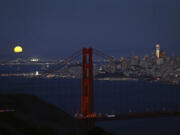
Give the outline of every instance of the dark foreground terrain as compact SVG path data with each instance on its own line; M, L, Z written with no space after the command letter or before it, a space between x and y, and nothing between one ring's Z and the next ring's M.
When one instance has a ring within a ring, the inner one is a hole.
M0 135L91 135L95 134L102 135L108 135L109 133L100 128L96 127L92 129L90 129L88 125L85 121L77 120L60 109L39 99L39 98L33 95L17 94L0 94ZM9 110L13 112L1 112L4 110Z

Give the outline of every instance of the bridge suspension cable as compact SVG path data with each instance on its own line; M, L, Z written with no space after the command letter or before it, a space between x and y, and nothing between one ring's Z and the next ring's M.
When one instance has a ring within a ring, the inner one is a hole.
M96 55L101 57L105 59L107 59L111 62L116 61L118 60L113 57L106 54L101 51L100 51L97 49L93 49L93 53Z
M82 54L81 50L79 50L77 51L71 55L71 56L66 58L62 61L56 65L52 67L52 68L45 71L45 73L46 75L52 73L56 72L56 71L61 69L69 63L76 59L77 58L82 55Z

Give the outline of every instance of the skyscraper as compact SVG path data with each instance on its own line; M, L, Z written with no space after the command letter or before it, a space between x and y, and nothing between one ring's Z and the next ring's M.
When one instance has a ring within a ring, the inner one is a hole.
M156 44L156 56L158 60L160 56L160 45L158 44Z

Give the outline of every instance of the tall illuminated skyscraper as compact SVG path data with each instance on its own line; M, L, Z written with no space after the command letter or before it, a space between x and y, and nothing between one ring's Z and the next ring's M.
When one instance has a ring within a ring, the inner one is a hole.
M158 60L160 56L160 45L158 44L156 44L156 56Z

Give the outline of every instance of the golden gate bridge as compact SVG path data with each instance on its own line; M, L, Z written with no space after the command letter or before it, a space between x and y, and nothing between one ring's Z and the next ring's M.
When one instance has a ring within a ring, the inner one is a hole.
M73 116L77 119L80 119L90 121L93 123L95 121L101 121L116 120L133 119L146 118L161 117L165 117L180 116L180 110L167 111L167 110L152 112L130 112L122 114L105 114L107 113L101 114L96 114L94 111L94 90L93 83L94 79L93 74L93 54L100 56L107 59L111 62L115 61L115 58L112 57L107 55L104 53L96 49L90 48L83 48L83 49L76 52L71 56L67 58L51 69L47 71L46 70L46 75L47 75L54 72L55 71L60 69L78 57L82 55L82 79L81 102L81 113L79 114L77 113Z

